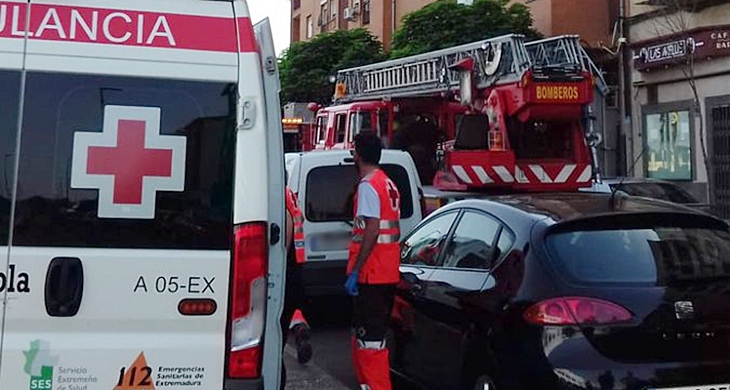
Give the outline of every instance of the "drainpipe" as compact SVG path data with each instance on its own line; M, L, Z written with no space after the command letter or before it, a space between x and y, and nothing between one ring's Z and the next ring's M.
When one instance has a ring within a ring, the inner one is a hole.
M634 171L631 166L634 159L634 143L633 128L630 126L626 126L626 117L627 113L626 106L626 89L627 85L626 80L626 64L625 60L626 54L626 41L624 25L625 21L625 0L620 0L619 11L619 95L620 117L620 129L621 133L625 138L628 133L628 140L627 144L628 154L626 152L625 175L629 175L630 171Z
M394 34L396 30L396 0L391 0L391 41L392 41Z

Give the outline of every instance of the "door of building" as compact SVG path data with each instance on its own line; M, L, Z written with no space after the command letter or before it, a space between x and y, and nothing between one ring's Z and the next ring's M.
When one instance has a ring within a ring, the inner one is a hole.
M714 211L717 215L723 218L730 218L730 104L711 107L710 119L712 143L711 160L713 176L714 196L712 200Z

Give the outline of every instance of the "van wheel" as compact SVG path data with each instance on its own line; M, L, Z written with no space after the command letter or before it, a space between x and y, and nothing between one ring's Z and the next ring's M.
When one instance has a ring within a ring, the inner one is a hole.
M478 377L477 377L474 383L473 390L496 390L496 385L495 387L494 383L491 378L487 375L482 375Z

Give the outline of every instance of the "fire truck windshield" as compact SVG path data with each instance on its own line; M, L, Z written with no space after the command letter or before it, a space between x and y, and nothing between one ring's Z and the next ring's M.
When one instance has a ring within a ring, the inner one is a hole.
M371 111L358 111L350 114L350 127L352 134L357 134L363 131L375 131L377 130L373 124Z

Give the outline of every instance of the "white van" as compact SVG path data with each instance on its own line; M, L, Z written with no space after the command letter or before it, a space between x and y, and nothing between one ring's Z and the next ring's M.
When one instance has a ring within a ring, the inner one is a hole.
M350 150L327 150L302 153L287 153L285 158L289 186L297 195L305 219L304 225L306 262L304 266L303 277L307 296L337 295L346 293L343 288L353 220L352 202L355 190L359 180ZM422 194L421 183L414 163L410 155L405 151L383 149L380 166L397 186L402 197L400 229L402 237L408 234L422 219Z
M280 236L284 218L283 158L276 61L267 20L253 28L245 1L161 0L7 0L0 2L0 170L0 295L4 300L0 314L0 389L106 390L117 389L278 389L282 347L278 320L283 292L284 247Z

